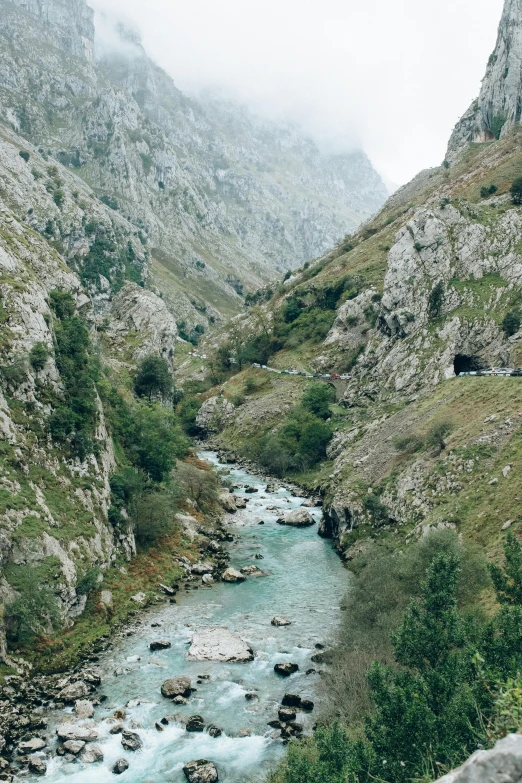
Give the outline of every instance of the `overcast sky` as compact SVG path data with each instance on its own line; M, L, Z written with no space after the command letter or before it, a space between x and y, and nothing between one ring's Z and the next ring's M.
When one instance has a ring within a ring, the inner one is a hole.
M225 89L227 93L269 117L298 120L325 150L342 151L362 145L383 177L401 185L421 169L441 163L453 125L478 94L489 54L493 49L504 0L94 0L93 6L134 22L150 55L171 74L179 88L193 94L206 87Z

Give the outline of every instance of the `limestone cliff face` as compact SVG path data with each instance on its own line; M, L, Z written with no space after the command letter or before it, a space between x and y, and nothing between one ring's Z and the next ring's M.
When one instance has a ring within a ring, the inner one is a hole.
M497 41L494 51L490 57L479 97L472 105L456 126L450 141L447 158L451 161L455 161L470 142L485 142L503 137L516 125L520 123L522 116L522 0L506 0L499 27Z
M79 175L118 215L133 223L149 251L154 282L180 320L204 321L204 315L241 309L241 286L254 287L322 253L381 206L386 194L384 185L363 152L342 156L325 156L295 128L258 120L236 106L212 99L198 101L187 98L147 56L137 39L125 38L124 53L93 61L95 41L92 12L82 0L47 0L15 3L2 0L0 24L0 120Z

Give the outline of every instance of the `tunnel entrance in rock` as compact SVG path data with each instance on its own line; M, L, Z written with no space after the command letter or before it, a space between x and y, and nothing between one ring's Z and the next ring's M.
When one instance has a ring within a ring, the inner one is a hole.
M483 368L483 364L480 358L476 356L470 356L462 354L457 354L454 359L454 371L457 376L463 372L471 372L479 370Z

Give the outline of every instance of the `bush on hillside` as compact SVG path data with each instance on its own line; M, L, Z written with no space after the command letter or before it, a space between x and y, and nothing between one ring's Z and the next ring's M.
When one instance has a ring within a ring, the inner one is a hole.
M32 347L29 354L29 360L32 367L37 373L44 368L49 356L49 351L46 344L42 342L37 342Z
M9 364L5 364L0 367L0 375L1 377L7 385L13 388L18 388L25 380L27 376L27 364L25 356L16 356Z
M513 203L513 204L518 205L522 204L522 177L515 179L511 186L510 191Z
M424 440L421 436L414 433L411 433L406 435L398 437L394 439L394 445L397 450L402 453L411 454L416 453L422 450L424 446Z
M446 443L445 438L453 430L453 424L449 421L441 421L433 424L429 429L426 436L426 443L428 447L441 451L446 448Z
M439 281L430 293L428 301L428 313L431 318L436 318L441 314L445 298L445 288L443 282Z
M504 332L508 337L512 336L518 332L521 326L521 318L519 312L515 310L510 310L506 315L503 320L502 324L502 328Z
M335 391L333 387L328 384L322 384L316 383L309 386L303 395L301 403L304 409L319 418L326 420L331 416L330 405L335 400Z
M219 483L213 471L190 463L180 463L178 466L177 475L181 485L189 497L197 506L201 511L210 510L216 506L219 494Z

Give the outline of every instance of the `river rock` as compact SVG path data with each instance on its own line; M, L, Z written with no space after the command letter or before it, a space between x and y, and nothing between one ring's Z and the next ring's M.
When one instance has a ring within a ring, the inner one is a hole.
M236 506L238 510L245 509L247 506L247 499L239 496L235 496L235 498Z
M40 757L36 756L32 756L29 760L29 771L34 774L40 776L45 776L47 772L47 766L44 760Z
M214 580L213 576L209 573L206 573L202 578L202 583L205 585L209 585L213 584L215 580Z
M97 732L91 728L70 722L71 723L64 723L57 727L56 732L58 736L62 741L77 740L88 742L94 742L98 737Z
M301 701L302 701L300 696L296 694L285 693L282 700L282 706L287 707L297 707L297 708L301 706Z
M319 652L317 653L316 653L311 656L311 660L312 662L320 664L325 662L326 656L324 652Z
M63 747L66 751L74 755L78 755L83 749L86 745L85 741L73 740L69 740L64 743Z
M42 750L46 745L45 741L39 737L34 737L26 741L20 742L18 746L18 753L21 755L25 755L34 753Z
M122 759L117 760L112 768L112 773L118 775L123 773L129 769L129 762L124 758L120 758Z
M183 767L183 771L189 783L215 783L219 780L217 768L213 763L206 760L198 760L190 762Z
M229 492L222 492L219 497L219 501L224 510L228 513L235 513L237 510L237 505L235 496Z
M181 677L179 678L174 678L166 680L161 687L161 693L164 697L173 699L179 696L187 698L192 694L191 681L188 677Z
M146 595L142 592L140 592L131 597L132 601L138 604L143 604L145 603L147 599ZM122 773L117 773L120 774Z
M83 680L69 684L60 691L58 696L59 700L68 703L74 702L87 696L90 692L90 688Z
M305 711L309 712L313 711L315 706L313 701L304 699L302 700L301 701L300 708Z
M278 617L274 617L271 622L271 626L272 625L276 627L282 627L289 626L291 625L291 621Z
M78 700L75 704L74 710L75 714L78 719L91 719L94 715L94 707L91 701L85 700Z
M257 577L266 576L266 573L261 570L261 569L254 565L246 566L241 569L241 574L248 576Z
M106 590L102 590L100 596L100 603L104 606L108 608L113 607L113 595L112 591Z
M170 597L174 597L176 595L177 589L161 583L160 582L158 586L164 594Z
M303 508L299 508L291 511L277 519L277 523L281 525L300 527L306 527L314 525L315 521L310 512Z
M226 628L220 627L209 627L201 629L193 634L191 647L188 652L188 659L194 661L239 662L253 661L254 656L252 648L238 636L234 634Z
M224 572L222 576L222 581L230 583L239 583L245 581L245 576L235 569L229 566Z
M191 573L195 575L199 575L212 574L215 569L214 565L209 562L205 562L201 563L194 564L191 568Z
M203 732L205 728L205 724L201 715L195 715L188 718L186 725L186 731L193 733Z
M286 662L284 663L279 663L274 666L274 671L278 674L284 677L288 677L295 673L299 670L299 666L294 663Z
M131 751L137 751L142 749L143 745L142 741L140 737L137 733L126 730L125 729L122 733L121 743L124 749Z
M81 752L79 758L82 763L90 764L93 763L98 763L103 761L104 757L103 753L101 749L98 745L93 744L85 747Z
M123 724L118 724L116 725L111 727L109 731L110 734L113 735L121 734L124 729L124 728Z
M287 707L281 707L278 712L278 717L280 721L286 723L290 722L295 721L297 716L295 710L291 708Z
M171 642L163 640L159 640L150 643L149 647L151 651L165 650L171 648L172 645Z
M222 734L222 730L214 725L210 725L208 728L208 734L213 738L217 738L221 736Z

